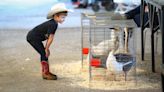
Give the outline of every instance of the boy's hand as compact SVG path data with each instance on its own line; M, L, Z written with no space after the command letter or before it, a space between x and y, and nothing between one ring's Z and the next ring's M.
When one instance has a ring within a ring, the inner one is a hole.
M49 57L50 53L49 49L45 49L47 59Z

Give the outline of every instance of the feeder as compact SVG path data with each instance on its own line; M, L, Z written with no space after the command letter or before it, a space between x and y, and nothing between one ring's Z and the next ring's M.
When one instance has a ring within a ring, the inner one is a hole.
M84 55L88 54L89 52L89 48L83 48L82 51Z
M95 58L91 59L91 66L97 67L101 66L101 62L100 59L96 59Z

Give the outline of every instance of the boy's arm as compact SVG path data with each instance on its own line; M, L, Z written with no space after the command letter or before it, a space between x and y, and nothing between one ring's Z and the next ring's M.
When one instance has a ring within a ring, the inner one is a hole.
M46 56L48 57L50 53L49 50L49 48L53 40L54 36L54 34L50 34L48 38L45 46Z
M50 46L53 40L54 36L54 34L50 34L47 40L45 47L45 49L49 49Z

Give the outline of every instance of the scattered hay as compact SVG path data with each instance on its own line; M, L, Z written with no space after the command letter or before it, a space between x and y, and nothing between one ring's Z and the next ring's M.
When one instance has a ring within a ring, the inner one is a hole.
M125 78L123 77L122 77L123 79L119 80L109 80L106 76L102 76L100 75L96 77L104 77L101 79L92 79L90 82L89 79L88 66L84 65L83 70L81 67L81 61L73 61L71 62L65 63L54 65L51 66L52 70L55 70L51 72L55 72L60 76L58 77L63 77L64 79L63 81L69 80L71 81L69 85L74 86L79 86L83 88L99 89L104 90L119 90L136 89L147 88L151 88L155 89L156 88L160 88L160 75L158 74L147 74L144 70L140 69L137 68L137 75L134 79L127 81L123 80ZM119 76L124 76L125 75L121 75ZM103 70L103 74L105 73Z

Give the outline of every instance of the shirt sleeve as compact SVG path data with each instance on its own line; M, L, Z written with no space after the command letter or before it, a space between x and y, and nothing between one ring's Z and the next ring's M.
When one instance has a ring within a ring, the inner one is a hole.
M57 24L53 25L51 24L48 29L48 32L46 33L51 34L55 34L56 31L58 26Z

